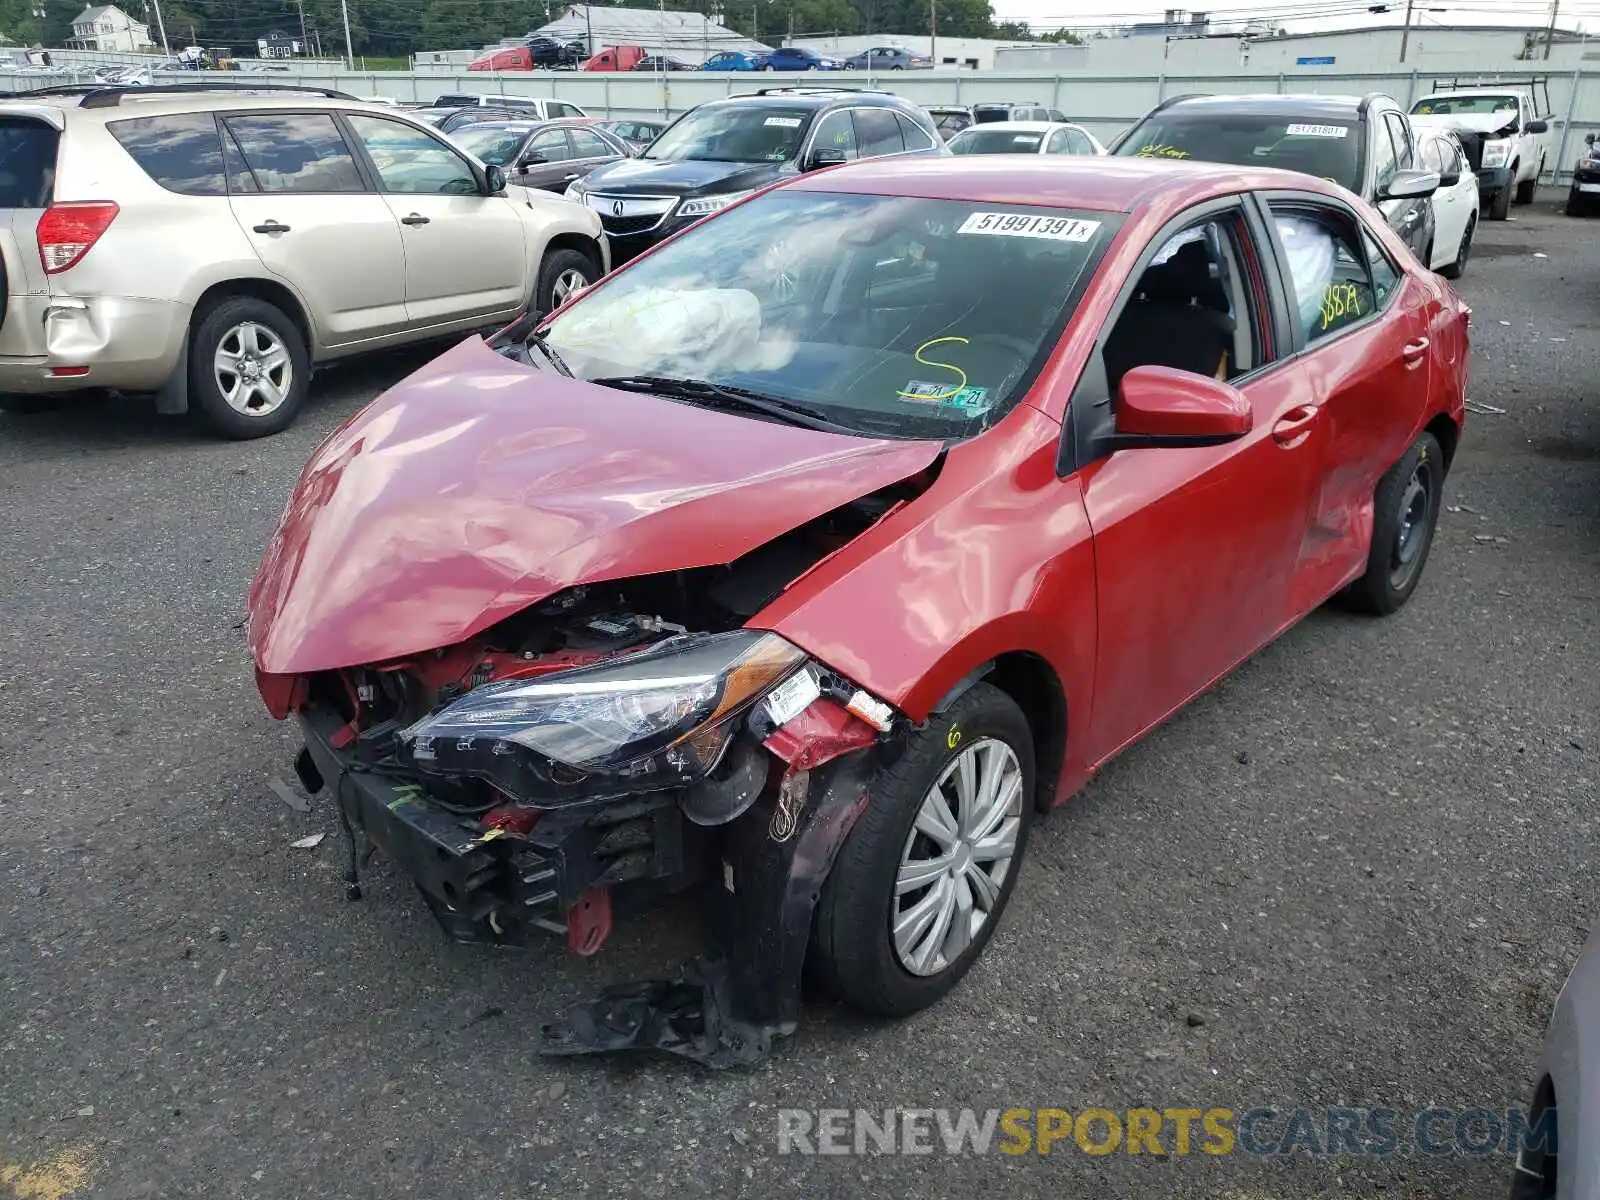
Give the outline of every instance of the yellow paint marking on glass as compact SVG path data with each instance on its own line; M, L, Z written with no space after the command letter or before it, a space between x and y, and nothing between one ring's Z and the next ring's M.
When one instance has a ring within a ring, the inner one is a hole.
M1320 310L1320 330L1325 331L1341 318L1360 316L1362 312L1359 293L1354 285L1346 283L1333 283L1327 288L1323 297Z
M928 395L902 390L896 392L898 396L912 400L941 402L952 398L967 386L967 375L961 368L952 364L937 362L923 357L925 350L943 343L970 344L970 338L955 336L947 336L930 340L919 346L914 355L915 360L922 365L950 370L959 376L959 382L945 392L934 395Z
M87 1196L93 1160L89 1147L77 1147L60 1152L27 1167L14 1164L0 1164L0 1183L9 1188L9 1195L17 1200L67 1200Z
M1140 148L1136 153L1135 157L1158 158L1185 159L1190 158L1190 151L1168 144L1152 144Z

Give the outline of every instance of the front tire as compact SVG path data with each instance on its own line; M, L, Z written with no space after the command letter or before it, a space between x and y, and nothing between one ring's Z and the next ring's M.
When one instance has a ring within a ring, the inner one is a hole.
M1464 272L1470 253L1477 217L1471 216L1463 233L1456 257L1451 263L1440 269L1440 274L1450 280L1459 279Z
M927 1007L951 991L971 967L992 935L1013 890L1026 847L1033 810L1036 759L1029 725L1015 702L996 687L980 681L914 735L904 755L869 781L869 803L845 842L819 899L813 930L811 964L820 981L842 1001L863 1012L901 1017Z
M1492 195L1489 208L1489 215L1491 220L1501 221L1506 220L1509 214L1511 191L1510 183L1500 188Z
M1585 194L1578 191L1576 184L1570 189L1565 208L1566 215L1574 217L1582 217L1591 215L1595 207Z
M191 412L213 432L227 438L244 440L278 433L294 421L305 401L310 377L310 359L305 340L297 325L279 307L253 296L233 296L217 302L201 315L191 333L189 373Z
M1442 499L1446 463L1439 442L1431 433L1424 432L1380 480L1375 497L1374 526L1366 573L1347 588L1343 596L1350 608L1375 615L1389 615L1407 603L1421 578L1435 532Z
M538 314L547 314L566 301L576 290L590 286L599 278L599 269L595 261L581 251L563 248L547 252L541 266L535 290L534 303Z

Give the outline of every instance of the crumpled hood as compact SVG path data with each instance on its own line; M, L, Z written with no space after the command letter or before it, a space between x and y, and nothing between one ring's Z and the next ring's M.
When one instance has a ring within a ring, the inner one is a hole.
M1511 112L1494 113L1428 114L1415 114L1410 119L1413 125L1428 128L1458 129L1476 133L1496 134L1510 125L1515 119L1515 114Z
M939 456L941 443L894 441L817 432L594 385L512 363L473 337L376 399L324 442L303 471L250 590L248 643L260 671L291 674L376 662L452 645L568 586L728 562L810 519L922 470Z

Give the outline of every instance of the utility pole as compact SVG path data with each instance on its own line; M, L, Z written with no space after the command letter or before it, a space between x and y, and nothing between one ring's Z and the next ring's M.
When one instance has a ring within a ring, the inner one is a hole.
M348 0L341 0L341 6L346 44L347 58L347 66L350 71L355 71L355 61L353 53L353 46L351 36L348 9Z
M307 31L303 0L297 0L297 5L299 12L301 35L301 53L309 54L309 42L307 36Z
M1414 0L1407 0L1403 33L1399 57L1401 63L1405 63L1407 52Z
M1556 25L1559 8L1559 0L1552 0L1549 23L1546 30L1543 58L1547 61L1550 57L1552 41Z
M164 56L170 59L170 49L161 13L159 0L154 0L154 8L161 39ZM1548 42L1547 44L1547 58L1548 56Z
M934 67L938 67L937 48L937 0L929 0L930 14L930 60Z
M596 53L594 43L592 28L591 5L585 3L584 10L586 29L586 39L589 57L593 57Z

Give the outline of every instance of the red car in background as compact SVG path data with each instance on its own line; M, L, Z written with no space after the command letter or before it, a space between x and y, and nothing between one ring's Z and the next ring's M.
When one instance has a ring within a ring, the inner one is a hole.
M1330 184L1286 172L1128 159L976 159L880 159L798 176L683 231L553 314L456 347L372 403L329 438L305 469L250 593L250 641L267 707L303 725L302 780L332 789L351 839L351 882L361 842L377 844L411 876L446 929L459 938L513 943L554 930L579 954L599 948L617 906L695 887L705 892L712 948L679 978L611 990L544 1030L550 1054L654 1045L715 1065L752 1060L797 1022L802 964L860 1010L906 1015L948 993L982 951L1009 899L1037 816L1072 795L1115 754L1331 596L1377 615L1398 610L1418 587L1462 425L1470 314L1448 286L1417 263L1376 212Z

